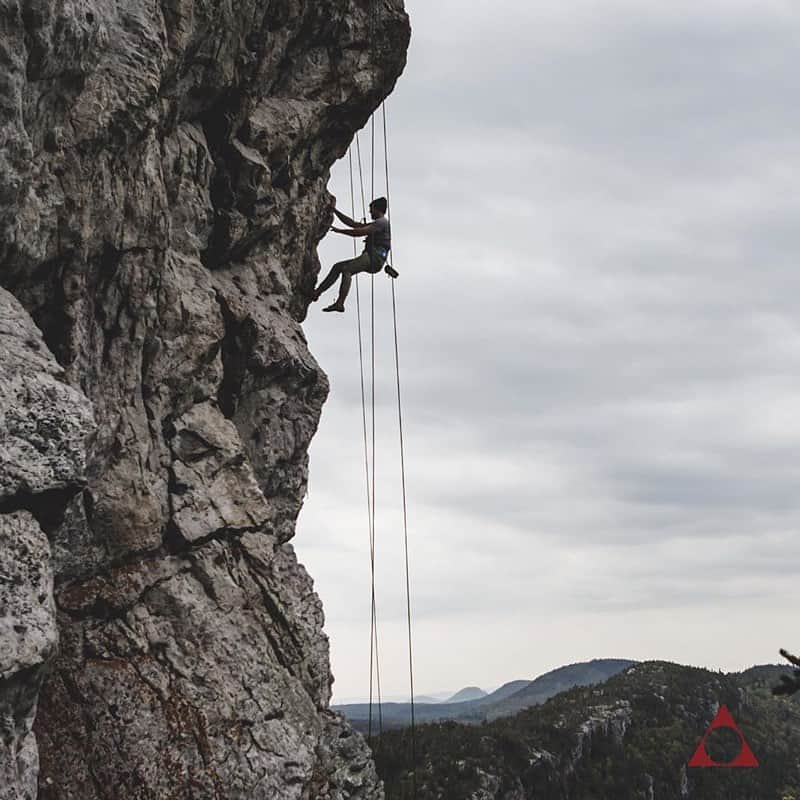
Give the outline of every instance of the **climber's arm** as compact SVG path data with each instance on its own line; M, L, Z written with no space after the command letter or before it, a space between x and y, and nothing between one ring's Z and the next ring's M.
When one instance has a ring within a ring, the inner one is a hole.
M332 227L331 231L351 236L356 238L368 235L376 231L374 224L369 224L365 225L361 224L356 224L356 226L348 229Z
M352 228L360 226L362 223L357 222L334 207L333 210L334 214L346 225Z

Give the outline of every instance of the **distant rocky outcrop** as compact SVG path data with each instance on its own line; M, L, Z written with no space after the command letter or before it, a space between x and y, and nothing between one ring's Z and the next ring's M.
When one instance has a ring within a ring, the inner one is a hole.
M301 326L319 267L315 247L331 222L326 187L330 167L393 86L405 63L410 28L401 0L130 0L11 0L0 11L0 286L0 508L0 800L42 800L377 798L383 793L364 741L329 709L331 678L321 604L290 543L307 484L308 449L329 384L308 350Z

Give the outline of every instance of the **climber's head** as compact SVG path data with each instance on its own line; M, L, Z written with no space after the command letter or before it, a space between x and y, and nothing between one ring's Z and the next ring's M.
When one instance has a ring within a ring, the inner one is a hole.
M386 213L388 207L387 198L381 197L373 200L370 204L369 208L372 219L376 219L382 216Z

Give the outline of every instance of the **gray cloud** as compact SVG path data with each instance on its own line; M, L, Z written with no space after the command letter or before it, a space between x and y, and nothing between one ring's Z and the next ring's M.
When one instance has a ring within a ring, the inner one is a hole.
M774 658L790 627L785 604L800 564L798 478L800 383L800 247L796 94L800 16L790 2L733 0L642 5L638 2L505 3L502 13L450 1L409 3L415 32L408 69L389 104L393 215L408 457L414 604L418 630L417 684L422 690L476 683L495 685L579 658L607 655L666 658L731 669ZM339 696L363 695L369 630L368 542L355 319L353 302L347 315L334 320L313 310L306 327L312 348L331 377L333 391L312 449L310 494L295 543L325 603ZM403 563L388 279L377 277L378 578L387 692L403 692ZM349 243L330 237L320 249L325 263L348 256ZM333 172L332 191L348 206L346 161ZM365 307L370 281L360 282Z

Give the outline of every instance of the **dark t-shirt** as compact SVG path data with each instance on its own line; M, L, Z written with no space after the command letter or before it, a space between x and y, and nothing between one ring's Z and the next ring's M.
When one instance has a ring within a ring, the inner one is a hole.
M385 217L381 217L369 223L375 228L375 231L367 236L365 240L365 248L385 249L388 250L391 248L391 234L389 220Z

